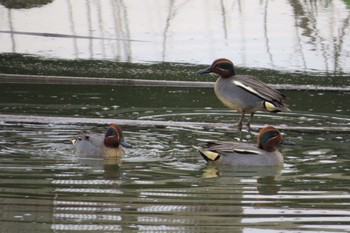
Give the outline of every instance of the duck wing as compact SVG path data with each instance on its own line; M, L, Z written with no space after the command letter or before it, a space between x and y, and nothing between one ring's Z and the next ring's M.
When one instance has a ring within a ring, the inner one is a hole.
M228 156L233 154L245 156L243 155L261 155L261 150L254 145L248 144L243 144L236 142L207 142L204 146L200 147L193 147L198 150L202 156L206 161L214 161L218 160L221 156Z
M261 154L261 152L259 148L257 148L257 146L249 144L244 144L237 142L232 142L224 141L222 142L207 142L205 146L203 147L206 148L208 150L213 151L224 154L229 153L249 154Z
M234 76L234 84L247 91L267 101L282 103L286 98L286 96L282 94L277 90L269 86L265 83L255 77L242 75L236 75L238 76Z
M85 140L87 140L93 145L97 147L100 147L103 142L104 137L102 136L104 135L92 134L85 134Z

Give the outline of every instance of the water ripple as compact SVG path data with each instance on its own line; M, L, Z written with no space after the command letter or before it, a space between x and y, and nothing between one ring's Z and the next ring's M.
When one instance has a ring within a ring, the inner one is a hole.
M191 146L199 144L204 140L218 140L229 137L234 139L238 137L237 133L214 128L210 134L207 128L124 126L125 137L135 145L135 149L129 149L121 164L105 167L102 159L77 158L67 140L77 133L77 128L97 131L102 127L98 124L47 124L7 123L2 131L6 134L6 140L2 142L0 149L0 196L3 204L1 211L7 213L1 215L0 221L5 224L11 222L18 224L22 222L44 223L57 232L74 231L184 231L188 232L217 231L235 231L240 230L256 232L303 231L345 232L349 230L350 216L348 209L350 202L348 183L350 175L350 166L348 162L348 145L349 139L346 134L335 132L320 133L311 131L302 133L292 130L283 130L284 135L297 143L294 147L280 147L287 164L282 168L234 168L227 166L208 166ZM245 134L243 139L248 143L255 143L255 134ZM342 118L325 119L331 121L348 122ZM311 122L321 121L326 118L315 116ZM301 117L293 114L287 116L294 119ZM179 114L177 120L185 117Z

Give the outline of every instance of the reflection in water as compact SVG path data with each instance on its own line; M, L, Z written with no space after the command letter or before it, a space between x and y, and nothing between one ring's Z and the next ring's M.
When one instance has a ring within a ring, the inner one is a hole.
M344 15L344 18L338 21L335 20L339 16L335 6L329 6L331 9L327 16L330 17L330 28L331 32L328 36L322 29L323 23L319 21L318 15L323 13L324 9L320 7L318 1L302 2L301 1L289 1L294 13L296 26L302 30L301 35L308 39L307 43L311 45L314 49L319 51L323 58L324 67L326 71L330 71L333 65L335 72L342 72L342 64L341 57L343 52L344 40L346 36L346 32L349 27L350 21L350 13ZM334 31L334 25L331 24L337 24L338 32ZM323 3L322 6L329 3ZM303 52L301 48L299 52ZM333 55L329 53L333 51Z
M249 179L254 180L254 183L257 183L257 190L259 194L266 195L273 195L278 194L279 190L280 190L280 186L276 180L276 176L280 176L282 172L282 166L254 167L241 167L225 165L212 164L208 164L203 170L202 177L207 178L217 178L216 183L220 183L220 179L227 179L224 177L241 177L241 179ZM225 183L226 181L222 182Z
M348 73L350 40L349 35L350 11L345 2L340 0L330 1L271 1L267 0L250 2L240 1L212 1L204 3L199 0L144 1L142 7L135 1L124 1L120 0L106 1L77 0L72 1L57 0L39 9L35 8L22 11L0 7L0 38L2 42L0 52L28 53L51 57L70 58L115 59L119 61L138 62L162 61L196 63L208 63L218 57L227 57L233 59L239 66L293 70L343 73ZM52 13L59 11L64 15ZM47 19L44 24L43 19Z
M97 170L103 171L103 175L104 179L114 180L120 178L120 177L122 173L120 168L122 164L123 159L121 158L103 158L105 159L99 158L88 158L81 156L76 156L75 154L73 162L74 161L80 164L88 167L92 169Z
M112 1L112 7L113 11L112 13L114 17L114 26L116 34L119 39L121 39L120 43L115 43L116 50L114 59L121 60L130 62L132 57L132 53L130 41L132 39L130 35L129 24L128 8L127 7L123 0L115 0L117 1Z

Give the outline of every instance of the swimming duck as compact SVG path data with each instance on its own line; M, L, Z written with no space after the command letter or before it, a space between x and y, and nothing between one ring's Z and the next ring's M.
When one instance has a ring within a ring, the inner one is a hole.
M226 106L239 112L241 112L241 116L238 125L238 129L242 131L243 120L246 113L250 113L250 117L247 122L248 131L251 130L250 124L255 112L258 111L278 112L283 111L291 111L284 102L286 97L278 91L270 87L266 84L255 77L243 75L236 75L235 72L234 65L230 60L223 58L214 61L211 66L205 69L198 71L198 74L202 74L215 73L220 75L215 84L214 90L216 95Z
M272 126L267 126L261 130L258 136L258 141L257 145L255 145L237 142L208 142L202 147L193 147L198 150L203 158L208 162L211 162L221 164L228 164L238 166L274 166L283 165L283 157L281 153L274 147L280 144L295 145L295 143L283 140L282 136L279 130Z
M123 137L122 129L116 124L112 124L108 126L108 127L104 136L95 134L83 134L75 138L71 139L71 141L75 149L75 152L80 155L93 156L107 158L116 158L121 157L125 154L124 150L121 146L128 148L133 147L125 141Z

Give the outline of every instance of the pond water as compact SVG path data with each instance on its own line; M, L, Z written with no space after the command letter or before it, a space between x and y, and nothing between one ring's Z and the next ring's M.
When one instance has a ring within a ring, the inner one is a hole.
M232 126L240 118L238 114L225 108L215 97L212 89L192 88L167 88L43 85L0 84L0 119L1 123L0 146L0 214L1 232L114 232L118 231L145 232L344 232L350 231L350 197L349 193L350 175L349 151L350 135L349 107L340 100L348 97L348 93L328 92L329 93L287 91L288 103L294 112L277 114L258 113L253 121L254 134L245 133L241 136ZM285 137L295 142L296 146L279 146L285 158L285 166L281 168L237 168L208 165L191 146L201 144L205 140L242 140L248 143L255 143L258 130L264 124L273 124L281 128ZM103 132L109 122L121 122L125 138L134 147L127 150L121 164L105 165L102 159L80 158L75 155L69 139L82 131ZM209 125L202 126L194 124L202 122L221 123L224 127ZM159 125L139 124L149 120L163 123ZM24 114L28 117L20 118L17 114ZM131 120L123 124L123 119Z
M133 62L173 62L209 64L217 57L228 57L242 67L269 68L279 70L336 73L349 73L350 55L350 4L348 0L319 0L295 1L281 0L277 1L261 0L242 1L238 0L205 1L201 0L145 0L141 2L137 0L108 0L104 1L88 0L48 0L40 1L34 0L22 5L17 1L0 1L0 53L18 53L31 54L52 58L75 59L104 59Z
M244 1L236 0L209 1L197 0L127 0L73 0L0 1L0 73L53 75L199 81L195 74L195 64L209 64L217 57L231 58L241 68L240 73L253 74L268 83L280 84L317 85L343 88L344 92L285 90L292 112L275 114L257 113L252 123L253 132L240 134L234 127L239 118L239 114L224 107L216 98L211 88L157 87L134 87L102 85L69 85L9 84L2 80L0 86L0 232L243 232L247 233L288 232L350 232L350 164L349 160L350 130L349 86L350 62L350 4L348 0L271 1L267 0ZM192 146L201 144L206 140L240 140L246 143L255 143L259 129L265 124L272 124L281 129L284 136L297 145L279 147L285 159L284 168L238 168L208 165ZM132 145L120 163L105 164L103 160L76 156L69 140L83 131L103 134L107 125L115 121L122 126L126 140ZM163 63L145 67L139 63ZM200 81L214 81L210 76Z

